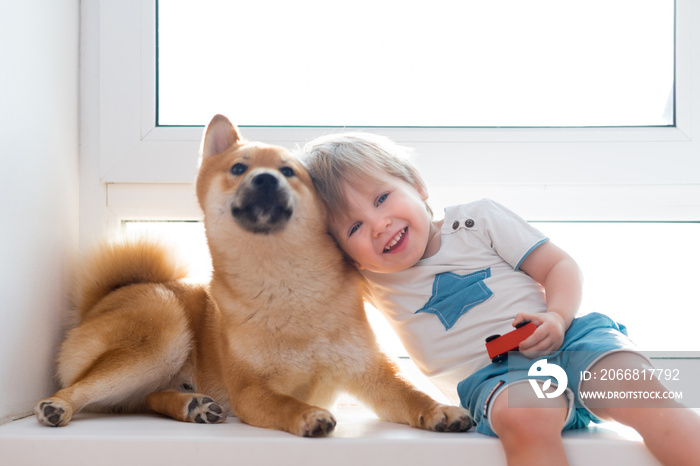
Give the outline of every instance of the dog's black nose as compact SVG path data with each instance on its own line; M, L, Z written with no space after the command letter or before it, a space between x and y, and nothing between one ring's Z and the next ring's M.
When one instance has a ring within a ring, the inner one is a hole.
M263 190L275 189L278 185L278 179L274 176L268 173L264 173L257 175L253 178L252 183L256 188Z

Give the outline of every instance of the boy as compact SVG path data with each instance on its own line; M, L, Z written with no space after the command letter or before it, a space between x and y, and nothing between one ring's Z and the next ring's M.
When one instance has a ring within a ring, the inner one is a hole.
M434 220L427 203L428 193L419 173L407 159L407 150L382 137L369 134L340 134L315 139L304 148L306 163L321 196L329 208L329 231L367 280L367 299L383 313L403 342L413 361L443 392L469 409L479 432L500 437L510 465L537 464L567 464L560 431L586 426L590 420L613 419L637 429L653 454L664 464L692 464L700 458L700 443L695 440L700 424L700 417L671 400L660 401L650 410L640 403L606 399L583 403L570 388L562 396L548 397L548 377L536 380L528 374L542 363L563 366L569 386L580 391L610 388L598 380L580 380L580 372L601 373L606 369L642 371L652 368L647 359L635 352L623 326L598 313L576 318L581 299L582 279L575 261L522 219L493 201L483 200L446 209L444 219ZM537 330L519 345L522 356L511 355L505 363L490 363L483 340L491 334L503 334L525 320L537 324ZM666 391L658 380L617 380L616 390Z

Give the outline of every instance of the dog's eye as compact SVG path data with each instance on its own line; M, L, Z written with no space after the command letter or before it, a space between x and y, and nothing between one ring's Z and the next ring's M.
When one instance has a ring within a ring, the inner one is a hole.
M243 174L248 168L248 166L244 164L240 163L236 163L231 167L230 172L234 175L238 175L236 176Z
M295 176L295 173L293 169L285 166L280 168L280 172L286 177L291 177Z

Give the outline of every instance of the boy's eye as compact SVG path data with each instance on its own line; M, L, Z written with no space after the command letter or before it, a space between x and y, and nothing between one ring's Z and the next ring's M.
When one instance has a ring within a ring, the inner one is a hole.
M359 223L357 223L351 226L348 236L352 236L359 228L361 224Z
M378 206L384 202L388 197L388 193L385 193L378 197L377 200L376 205Z

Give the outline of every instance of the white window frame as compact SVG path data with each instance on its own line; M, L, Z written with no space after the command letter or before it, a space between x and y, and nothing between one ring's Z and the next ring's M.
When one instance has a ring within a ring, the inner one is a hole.
M690 0L677 0L676 9L676 127L586 128L369 128L416 148L417 160L438 206L480 197L496 197L530 220L603 220L700 221L700 34L692 35L692 29L700 30L700 9ZM82 3L81 66L82 128L81 183L81 244L85 245L124 219L195 219L201 216L192 192L202 127L159 127L155 126L155 0L103 0ZM244 136L293 148L336 128L286 128L243 127Z

